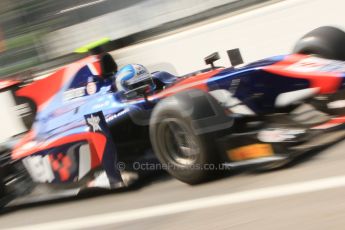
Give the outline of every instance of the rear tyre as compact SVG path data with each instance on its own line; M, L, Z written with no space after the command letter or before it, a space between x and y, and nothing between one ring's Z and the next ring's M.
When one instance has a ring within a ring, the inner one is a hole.
M308 54L330 59L345 61L345 32L335 27L326 26L324 27L320 27L310 32L300 39L297 43L295 47L293 53ZM310 104L314 106L317 109L328 114L335 115L340 115L345 113L345 109L342 105L338 108L331 108L334 103L343 103L344 91L335 95L331 95L325 96L320 99L314 98L310 100Z
M325 58L345 61L345 32L335 27L326 26L324 27L320 27L308 33L299 40L294 48L293 53L305 54L309 54Z

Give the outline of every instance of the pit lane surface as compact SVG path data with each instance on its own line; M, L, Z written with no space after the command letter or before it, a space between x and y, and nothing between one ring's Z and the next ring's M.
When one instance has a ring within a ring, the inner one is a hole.
M20 207L16 210L9 210L0 216L1 229L101 229L230 229L342 229L345 224L345 151L345 140L327 149L300 160L289 167L271 172L243 172L230 173L224 178L205 184L197 186L188 186L167 176L159 177L151 184L147 184L136 190L109 194L81 199Z

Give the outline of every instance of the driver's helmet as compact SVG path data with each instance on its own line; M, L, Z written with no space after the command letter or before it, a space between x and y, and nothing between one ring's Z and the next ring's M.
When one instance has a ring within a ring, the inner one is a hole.
M155 85L152 76L148 70L142 65L138 64L128 64L120 69L117 73L115 77L116 77L115 83L118 91L129 91L137 88L144 85L149 85L151 91L155 89Z

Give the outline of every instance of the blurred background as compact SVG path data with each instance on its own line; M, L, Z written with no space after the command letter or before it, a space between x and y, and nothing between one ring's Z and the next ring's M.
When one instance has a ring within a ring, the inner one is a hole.
M73 54L74 49L103 37L108 37L113 41L110 49L115 49L131 45L140 41L151 38L165 32L207 19L214 16L230 12L255 3L263 2L267 0L177 0L173 1L163 0L63 0L56 1L51 0L0 0L0 76L10 75L21 71L30 69L34 71L45 69L65 63L76 58Z
M75 49L93 41L106 37L112 41L107 47L120 66L129 63L138 63L146 65L150 71L163 70L182 75L205 67L203 58L213 52L218 51L222 59L217 64L226 66L230 64L226 55L226 50L239 47L246 62L275 55L289 53L297 40L307 32L320 26L329 25L344 28L342 0L182 0L59 0L0 0L0 76L4 77L14 75L18 73L35 73L39 75L43 72L73 61L81 57L73 53Z

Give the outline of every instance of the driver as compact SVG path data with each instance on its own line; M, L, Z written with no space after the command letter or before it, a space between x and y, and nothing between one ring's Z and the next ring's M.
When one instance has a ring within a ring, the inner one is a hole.
M156 85L155 85L151 74L143 65L137 64L128 64L120 69L117 73L115 77L115 81L116 87L118 91L123 91L127 92L142 86L147 85L149 86L148 91L151 92L155 89Z

